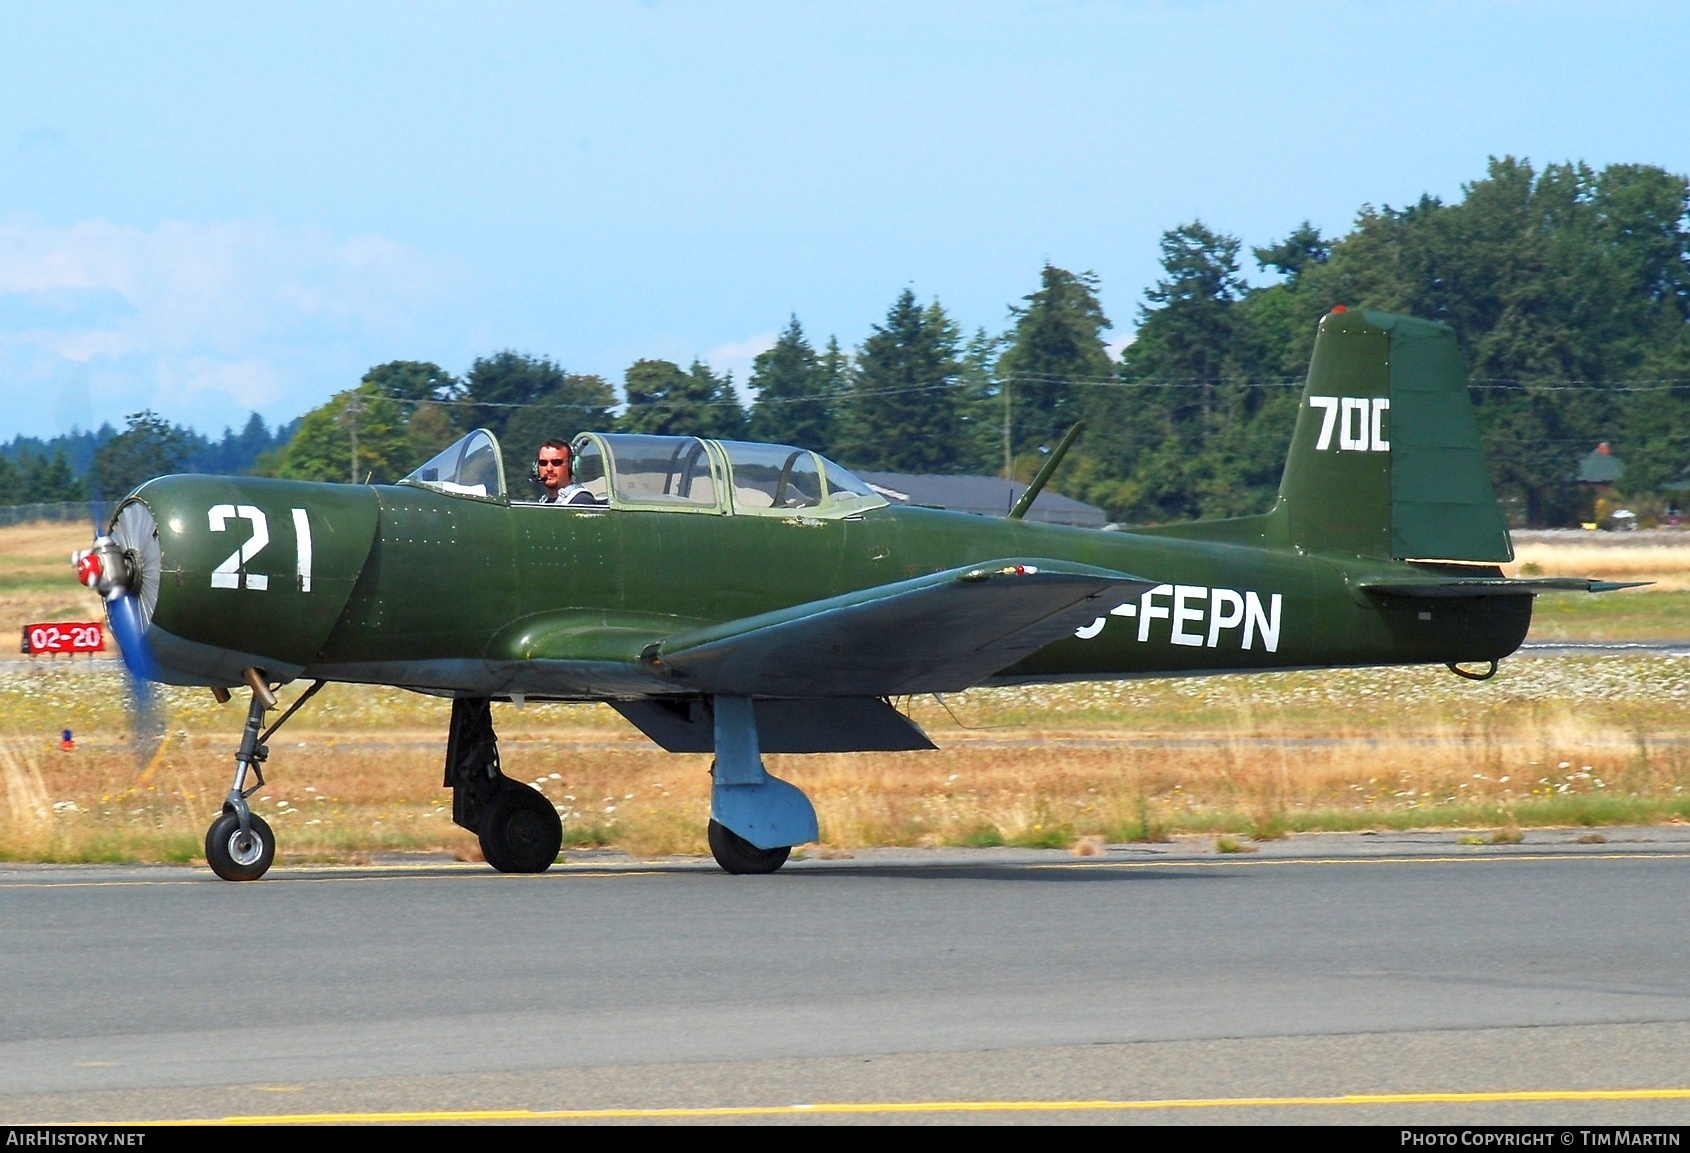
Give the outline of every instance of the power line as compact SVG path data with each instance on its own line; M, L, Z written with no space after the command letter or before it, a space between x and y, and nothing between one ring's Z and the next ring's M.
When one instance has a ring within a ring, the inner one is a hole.
M1064 377L1052 374L1018 373L984 382L952 379L894 388L874 389L851 389L805 396L763 396L753 401L753 407L853 401L868 398L931 393L1016 384L1038 384L1107 389L1211 389L1217 387L1301 389L1307 381L1295 378L1237 377L1142 378L1138 379ZM1468 385L1469 390L1528 394L1578 392L1600 395L1653 393L1690 388L1690 378L1663 378L1608 382L1521 378L1477 378ZM441 407L508 410L553 409L600 411L615 407L615 402L609 405L547 400L524 402L499 402L462 399L383 397L395 404L408 405L432 404ZM677 400L622 402L629 409L744 407L736 401Z

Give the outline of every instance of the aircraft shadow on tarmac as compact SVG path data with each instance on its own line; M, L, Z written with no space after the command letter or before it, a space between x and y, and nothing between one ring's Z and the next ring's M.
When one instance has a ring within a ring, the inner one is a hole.
M1087 883L1168 880L1219 879L1214 869L1184 869L1177 866L1152 869L1121 869L1093 865L952 864L951 865L866 865L835 869L792 869L787 876L809 880L837 880L859 877L889 880L923 880L982 881L1002 883Z
M845 882L856 879L924 881L939 880L1009 883L1088 883L1163 880L1217 879L1222 871L1211 867L1193 868L1171 863L1153 868L1111 868L1115 862L1030 864L1025 863L877 864L815 865L804 863L767 878L735 877L690 863L662 862L630 866L599 867L574 865L540 874L511 874L472 872L460 868L423 866L398 870L285 870L273 875L273 881L358 881L416 879L453 879L520 883L602 880L660 875L708 878L730 884L777 884L824 881Z

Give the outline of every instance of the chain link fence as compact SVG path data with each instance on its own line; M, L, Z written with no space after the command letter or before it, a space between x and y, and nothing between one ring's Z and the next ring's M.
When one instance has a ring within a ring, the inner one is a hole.
M91 526L97 524L103 529L108 523L114 506L112 502L96 501L92 502L68 502L40 503L0 506L0 527L41 522L83 522Z

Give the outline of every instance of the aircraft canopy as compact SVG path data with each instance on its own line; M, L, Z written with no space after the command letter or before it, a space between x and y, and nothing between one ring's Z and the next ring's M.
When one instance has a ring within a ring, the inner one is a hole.
M846 469L814 452L788 445L642 434L584 433L574 439L573 480L603 505L620 508L762 515L834 517L883 506L886 501ZM493 435L477 428L402 479L460 495L502 500L507 494L500 451Z

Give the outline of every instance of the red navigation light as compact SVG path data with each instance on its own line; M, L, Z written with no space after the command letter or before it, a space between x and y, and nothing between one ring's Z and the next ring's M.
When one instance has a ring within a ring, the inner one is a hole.
M1347 312L1347 305L1339 304L1333 307L1331 311L1334 313L1343 313Z

